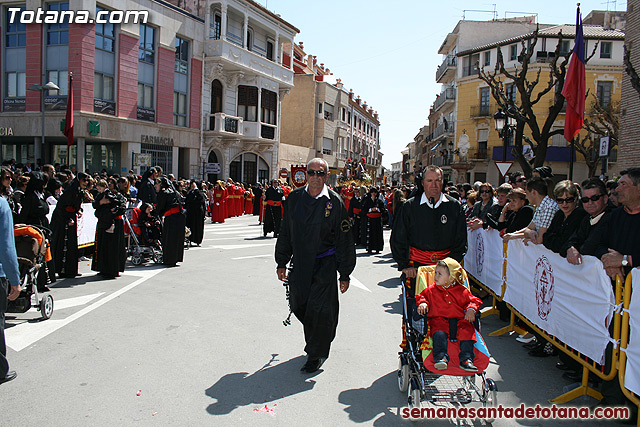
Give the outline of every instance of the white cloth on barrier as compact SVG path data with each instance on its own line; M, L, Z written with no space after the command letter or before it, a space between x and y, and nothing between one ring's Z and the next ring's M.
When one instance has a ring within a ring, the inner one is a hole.
M577 266L568 263L566 259L540 245L530 244L526 247L521 240L510 240L508 245L505 301L510 304L536 326L600 364L604 361L604 353L610 338L608 327L612 318L615 299L614 290L600 260L591 256L583 256L583 263Z
M481 228L473 231L467 231L468 235L468 249L464 259L464 267L466 271L490 289L499 297L502 295L503 251L503 241L498 230L486 230Z
M95 211L91 203L84 203L81 205L82 209L82 215L78 220L77 234L78 238L78 246L84 246L95 242L95 236L97 225L97 219L95 215ZM51 220L55 206L50 206L50 211L47 216L49 221Z
M640 331L640 302L640 292L633 292L629 306L629 324L630 334L626 352L627 357L625 375L625 387L636 394L640 395ZM640 289L640 271L637 267L632 270L632 288L636 289Z

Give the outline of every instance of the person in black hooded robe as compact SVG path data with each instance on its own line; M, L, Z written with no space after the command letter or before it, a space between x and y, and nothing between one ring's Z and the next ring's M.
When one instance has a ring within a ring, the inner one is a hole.
M124 237L124 224L123 215L126 210L127 200L125 196L116 190L112 192L109 188L100 191L101 186L96 186L100 189L93 203L95 211L95 215L98 219L96 230L96 236L91 269L108 278L114 278L119 276L119 273L125 271L126 255Z
M51 246L56 272L61 277L75 277L80 275L78 272L78 251L77 228L77 220L82 214L81 206L83 198L83 192L87 185L89 176L84 173L80 172L76 178L69 184L60 197L52 216L51 225L52 237Z
M267 188L265 192L265 197L266 203L264 215L264 223L263 234L266 238L267 233L274 232L274 237L278 237L281 222L284 193L282 189L280 188L278 180L273 180L272 185Z
M293 190L288 197L280 232L275 251L275 257L277 264L277 273L279 280L285 280L287 265L293 257L293 268L289 277L290 305L294 314L304 326L305 348L308 358L301 371L309 373L317 371L329 355L330 346L336 334L339 307L338 292L338 278L342 294L349 288L349 276L354 269L356 262L355 249L351 227L344 204L340 196L326 186L328 175L328 165L325 160L317 158L311 160L307 166L307 186Z
M386 212L383 201L378 197L379 193L378 188L372 187L368 195L362 200L361 219L361 232L364 237L363 241L366 245L367 249L369 253L373 252L378 253L383 249L384 243L383 232L382 217Z
M162 177L157 180L156 186L157 196L156 211L159 216L163 216L164 220L162 232L163 264L169 266L175 266L177 262L183 262L186 219L182 209L182 197L174 190L172 185L166 177Z
M202 190L198 188L198 184L195 180L191 180L190 189L186 196L185 202L186 212L186 225L191 232L189 239L190 242L199 246L202 242L204 235L204 226L206 211L206 198Z

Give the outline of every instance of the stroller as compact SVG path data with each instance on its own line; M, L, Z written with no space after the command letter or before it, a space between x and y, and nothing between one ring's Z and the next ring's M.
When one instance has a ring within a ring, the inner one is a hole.
M43 320L49 319L52 315L54 307L53 297L49 293L39 294L37 287L38 274L41 268L46 268L46 263L52 259L47 237L49 230L42 229L35 226L20 224L14 226L14 234L19 267L21 293L15 301L8 301L7 312L14 313L25 313L33 306L39 310Z
M151 259L158 264L162 264L163 260L163 252L161 244L161 225L159 220L151 222L147 225L141 224L139 220L141 213L141 208L129 208L124 216L125 222L125 231L128 237L127 242L128 251L127 252L131 259L132 264L137 266L142 264L146 260Z
M497 408L497 387L493 380L486 377L485 370L489 362L489 353L479 332L479 323L480 313L476 314L475 328L477 341L474 350L479 371L475 373L467 372L457 368L452 362L448 369L441 371L434 368L431 343L428 335L426 318L417 314L414 297L407 295L407 288L404 279L402 285L403 315L403 327L406 338L406 347L399 353L398 386L401 392L408 392L408 409L421 408L423 402L428 402L432 404L447 403L454 405L462 405L474 402L480 402L484 408ZM435 266L423 266L418 269L416 281L416 294L421 292L426 286L434 281ZM459 343L449 342L448 351L453 361L459 350ZM464 272L464 286L469 287L468 278ZM480 385L476 384L476 377L480 379ZM486 422L491 423L493 419L486 418Z

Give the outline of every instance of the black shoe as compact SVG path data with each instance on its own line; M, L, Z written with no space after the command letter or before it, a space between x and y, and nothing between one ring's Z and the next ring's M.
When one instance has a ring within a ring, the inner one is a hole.
M555 366L559 369L565 371L570 371L571 369L568 365L562 362L557 362Z
M323 364L326 359L327 358L316 358L312 359L308 359L306 363L304 364L300 370L305 373L313 373L319 370L320 368Z
M537 341L533 341L530 343L522 345L524 346L522 347L528 350L535 350L539 348L543 348L544 347L544 343L538 343Z
M461 362L459 367L464 370L470 372L478 372L478 368L474 366L471 360L467 360L463 362Z
M580 381L582 377L581 373L572 370L568 370L570 371L567 371L562 374L562 378L574 382Z
M0 378L0 384L11 381L17 377L17 375L16 371L8 371L4 378Z

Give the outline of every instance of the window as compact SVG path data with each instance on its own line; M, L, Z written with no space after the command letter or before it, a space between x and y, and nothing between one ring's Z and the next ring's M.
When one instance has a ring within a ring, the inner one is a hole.
M10 13L7 7L6 14L6 20L5 45L7 48L26 47L26 24L20 22L17 18L14 23L10 23ZM24 5L19 9L24 12Z
M155 45L155 28L152 27L145 24L140 24L139 54L139 61L142 62L152 64L154 63Z
M258 92L257 87L240 85L238 88L238 116L242 117L246 121L257 121Z
M507 98L511 100L514 104L516 103L517 95L517 88L514 83L510 83L505 85L505 90Z
M49 96L66 96L68 93L68 70L54 70L47 72L47 81L55 83L60 89L57 91L47 91Z
M138 83L138 95L137 106L152 109L154 104L153 101L153 86L147 85L143 83Z
M600 106L604 107L608 107L611 101L611 97L613 85L613 82L609 81L603 81L597 83L597 96Z
M212 83L212 95L211 114L222 112L223 87L220 81L216 79Z
M218 11L214 13L214 18L210 25L211 25L210 32L210 38L214 39L215 40L219 40L221 37L221 30L222 22L221 15Z
M186 127L187 125L187 98L186 94L174 91L173 110L173 114L174 118L173 123L174 125Z
M246 43L247 41L246 48L250 51L254 50L253 49L253 29L249 27L247 31L247 35L246 36L247 38Z
M96 72L94 75L94 99L108 100L113 101L114 99L114 80L113 76L105 75L105 74Z
M189 46L189 42L179 37L176 37L175 48L175 73L188 74L188 62Z
M330 104L326 103L324 105L324 119L326 120L333 121L334 110L334 106Z
M560 45L559 54L561 56L567 56L570 52L570 41L566 40L564 41L562 41Z
M510 45L509 50L510 48L510 57L509 55L510 60L517 60L518 48L517 44L512 44L514 45Z
M611 59L612 42L600 42L600 58L605 59Z
M109 52L114 52L115 42L115 28L114 24L100 23L96 24L95 33L95 48ZM100 7L96 7L96 12L102 12L106 10ZM102 19L106 18L104 15Z
M267 40L266 49L266 58L269 60L273 61L274 59L274 45L273 41L269 40Z
M333 144L333 140L329 138L323 138L323 148L322 150L323 154L331 155L332 154Z
M478 65L480 58L480 54L474 54L465 57L463 61L463 76L465 77L470 75L474 75L478 73Z
M490 92L490 88L486 87L480 89L480 114L483 115L488 115L489 113Z
M483 62L484 66L489 66L491 62L491 51L486 51L488 52L484 52L484 60Z
M47 24L47 45L68 45L68 32L70 13L66 14L62 12L68 11L68 2L61 2L57 3L48 3L48 10L61 13L61 23Z
M347 120L348 118L347 123L349 123L351 126L351 111L348 111L347 114Z
M7 91L6 98L25 97L26 95L26 72L6 72L7 80Z
M262 88L261 101L261 109L262 115L261 122L276 125L277 109L277 93L263 89Z

